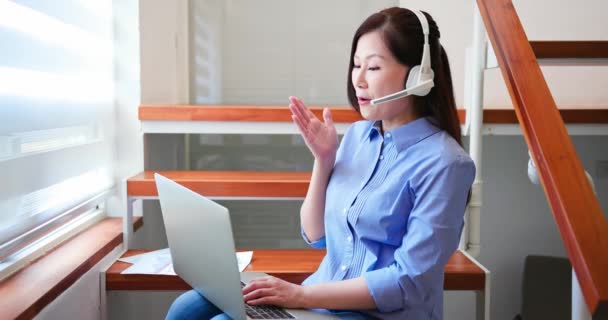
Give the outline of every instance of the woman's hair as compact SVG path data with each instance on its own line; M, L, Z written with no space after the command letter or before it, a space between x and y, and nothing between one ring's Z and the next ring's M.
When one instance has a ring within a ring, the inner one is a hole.
M424 39L421 23L417 16L411 11L404 8L392 7L373 14L364 21L355 33L352 42L348 73L347 92L350 105L360 113L358 102L352 80L353 61L358 41L364 34L375 31L380 31L387 47L398 62L410 68L421 63ZM415 114L419 117L429 116L435 119L439 127L451 135L461 145L461 130L454 97L450 68L446 52L439 42L440 34L437 24L429 14L423 12L427 19L429 26L429 37L431 68L434 72L434 86L426 96L413 96ZM404 89L407 78L404 79Z

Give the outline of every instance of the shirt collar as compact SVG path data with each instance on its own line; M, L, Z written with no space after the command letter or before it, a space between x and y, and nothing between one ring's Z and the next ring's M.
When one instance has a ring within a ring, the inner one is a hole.
M394 143L398 152L405 150L411 146L436 133L441 130L434 123L434 119L430 117L422 117L420 118L389 131L384 131L384 138L386 139L390 137L394 139ZM380 131L381 121L376 121L370 126L369 137L371 139L376 135L380 135Z

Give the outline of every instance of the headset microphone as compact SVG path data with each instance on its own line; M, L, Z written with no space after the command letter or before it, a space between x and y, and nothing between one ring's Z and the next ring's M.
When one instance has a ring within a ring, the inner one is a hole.
M420 11L412 9L411 11L417 16L420 21L424 35L424 41L422 59L421 63L411 68L406 83L406 88L403 90L371 101L372 106L401 98L411 95L423 96L427 95L434 86L434 73L431 68L430 55L430 51L428 39L429 35L429 29L428 22L425 15Z
M371 102L372 105L376 105L387 102L405 97L411 95L421 95L414 92L426 90L430 91L434 84L433 80L427 80L417 85L417 86L406 89L380 98L374 99ZM421 96L426 95L425 93Z

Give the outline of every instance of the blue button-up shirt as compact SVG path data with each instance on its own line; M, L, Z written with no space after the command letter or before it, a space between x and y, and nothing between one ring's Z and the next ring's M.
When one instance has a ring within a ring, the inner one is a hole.
M304 285L363 277L378 309L368 314L385 319L443 319L443 288L445 264L457 248L463 225L467 196L475 177L475 167L469 156L449 134L435 126L430 118L421 118L390 131L381 133L378 122L360 121L353 124L344 135L337 153L336 162L327 187L325 210L325 237L311 243L303 232L304 239L314 248L326 248L327 252L318 270L304 281Z

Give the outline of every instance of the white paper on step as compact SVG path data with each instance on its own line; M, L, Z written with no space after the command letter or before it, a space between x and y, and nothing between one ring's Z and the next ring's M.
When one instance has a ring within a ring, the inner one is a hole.
M176 275L173 266L169 249L168 248L123 258L119 258L118 260L132 264L132 265L120 273L122 274L146 274L169 275ZM237 252L236 255L238 264L238 268L241 273L251 261L253 253L251 250L246 252Z

